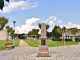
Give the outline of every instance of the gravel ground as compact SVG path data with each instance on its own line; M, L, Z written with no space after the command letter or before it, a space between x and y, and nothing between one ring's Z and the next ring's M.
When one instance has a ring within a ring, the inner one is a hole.
M36 57L38 53L39 49L39 47L15 47L14 49L6 50L4 50L0 51L0 60L80 60L80 47L49 47L48 49L50 53L51 57Z

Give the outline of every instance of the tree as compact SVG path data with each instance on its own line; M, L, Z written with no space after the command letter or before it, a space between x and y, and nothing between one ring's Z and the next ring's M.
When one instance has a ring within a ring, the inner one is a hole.
M9 26L5 26L5 27L7 31L7 43L9 39L9 37L10 27Z
M46 34L48 38L51 37L51 32L48 32L47 30L47 34Z
M37 35L39 31L39 29L34 29L36 28L32 29L32 33L33 35Z
M62 31L64 28L64 32L68 31L67 30L65 26L63 26Z
M10 34L13 39L12 35L13 37L14 31L12 27L11 26L10 29Z
M0 9L2 10L4 6L4 0L2 0L0 0ZM9 2L9 0L5 0L6 1Z
M71 32L74 36L74 40L73 40L75 43L75 35L78 31L78 29L76 28L72 29L71 28Z
M32 29L33 38L38 37L37 36L39 31L39 29L34 29L36 28ZM35 38L35 44L37 42ZM35 36L36 37L34 37L34 36Z
M52 30L52 32L54 32L58 30L56 29L60 27L56 25L55 26Z
M40 35L39 33L37 36L36 34L37 40L40 36Z
M62 29L58 26L55 25L55 26L52 31L51 35L53 36L51 37L55 37L57 39L57 43L62 34Z
M0 30L2 30L6 24L7 22L8 24L8 19L4 17L0 17Z
M32 31L29 31L28 34L28 35L31 39L32 33Z

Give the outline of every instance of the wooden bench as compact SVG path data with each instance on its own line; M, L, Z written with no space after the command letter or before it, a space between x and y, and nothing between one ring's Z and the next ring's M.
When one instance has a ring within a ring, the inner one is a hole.
M16 47L12 44L14 43L7 43L5 44L6 48L7 49L11 47L12 48Z

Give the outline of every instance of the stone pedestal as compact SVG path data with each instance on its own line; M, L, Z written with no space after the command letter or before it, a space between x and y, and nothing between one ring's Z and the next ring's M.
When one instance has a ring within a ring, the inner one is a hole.
M41 39L40 43L39 50L37 57L50 57L49 51L48 50L47 41L46 32L46 28L45 23L42 23L41 26L41 34L40 41Z
M50 57L49 51L48 50L48 46L39 46L39 51L37 57Z

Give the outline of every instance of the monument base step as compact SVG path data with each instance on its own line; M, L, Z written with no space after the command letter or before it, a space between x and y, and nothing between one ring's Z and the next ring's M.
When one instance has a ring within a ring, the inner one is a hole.
M49 52L39 52L37 56L38 57L50 57L50 56Z

